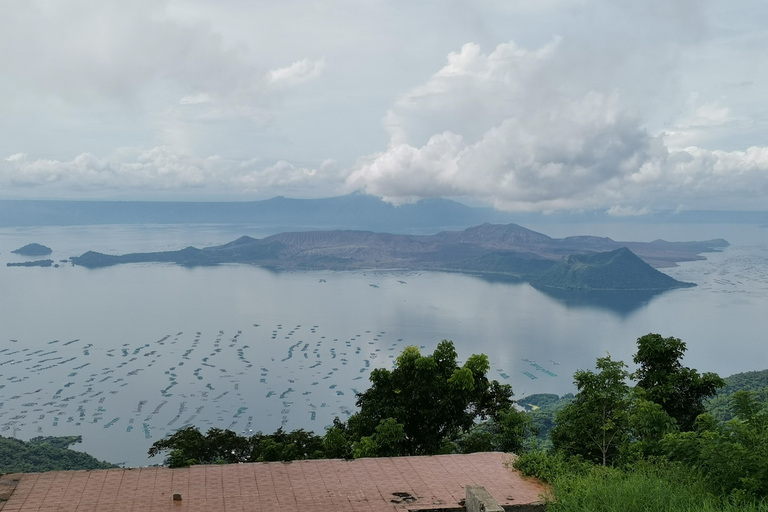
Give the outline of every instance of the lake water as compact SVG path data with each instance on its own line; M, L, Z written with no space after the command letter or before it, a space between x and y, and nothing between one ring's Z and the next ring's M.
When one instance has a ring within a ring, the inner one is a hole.
M242 432L305 428L321 433L336 415L344 419L354 410L355 393L366 389L371 369L390 366L405 345L416 345L429 354L441 339L453 339L462 360L473 353L486 353L492 364L491 377L511 384L519 400L532 393L573 391L572 376L577 369L593 368L595 359L609 353L630 363L637 338L652 331L688 342L687 366L724 375L768 367L768 229L744 225L605 225L527 226L553 236L591 234L627 240L694 240L724 238L734 244L721 253L707 254L707 259L664 270L674 277L700 286L653 295L567 295L542 293L527 284L460 274L425 272L274 272L246 265L191 268L160 264L127 265L93 270L63 264L58 268L9 268L4 263L27 260L9 252L33 241L50 246L57 261L92 250L110 253L151 251L220 244L246 234L259 237L270 233L268 228L236 226L106 226L0 229L0 435L27 439L39 435L83 435L83 443L75 447L112 462L139 465L162 462L145 456L151 443L189 423L204 429L214 426Z

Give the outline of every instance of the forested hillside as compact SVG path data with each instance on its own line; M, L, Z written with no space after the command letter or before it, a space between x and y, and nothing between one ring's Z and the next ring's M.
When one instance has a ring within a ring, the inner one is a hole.
M26 442L13 438L0 437L0 473L33 472L85 469L108 469L116 466L109 463L101 461L85 453L69 449L70 446L80 442L80 436L70 436L68 437L37 437Z

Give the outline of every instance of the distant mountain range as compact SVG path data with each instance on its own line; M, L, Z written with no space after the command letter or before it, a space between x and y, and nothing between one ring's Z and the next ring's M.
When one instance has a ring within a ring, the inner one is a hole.
M729 244L722 239L699 242L617 242L609 238L582 236L555 239L515 224L495 225L486 223L460 231L445 231L432 235L410 235L341 230L325 231L287 232L259 239L245 236L223 245L200 249L191 247L176 251L109 255L90 251L71 259L74 264L92 268L126 263L163 262L192 266L228 263L248 263L276 269L313 270L398 269L451 271L510 275L545 286L568 289L661 290L688 285L661 273L651 266L669 266L681 261L702 259L701 253L719 250ZM595 274L602 274L606 278L597 278Z
M0 201L0 227L117 224L245 224L276 227L285 230L307 229L357 229L398 232L432 232L442 229L461 228L485 222L512 222L514 215L489 208L469 207L452 200L442 199L425 199L413 204L394 206L375 197L361 194L319 199L292 199L281 197L251 202L144 202L122 201L42 201L36 200Z
M102 224L249 224L276 227L274 231L328 229L348 229L410 233L433 233L440 230L459 229L488 222L505 224L512 223L525 224L555 222L593 223L608 222L654 223L737 223L768 224L768 212L668 211L629 217L613 217L602 211L554 214L550 215L500 212L491 208L470 207L448 199L424 199L413 204L394 206L375 197L362 194L319 199L291 199L282 197L250 202L166 202L110 201L12 200L0 200L0 227L87 225Z

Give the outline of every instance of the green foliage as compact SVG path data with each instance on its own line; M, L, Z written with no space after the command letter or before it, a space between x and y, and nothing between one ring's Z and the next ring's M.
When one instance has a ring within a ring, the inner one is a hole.
M151 458L163 451L171 451L165 463L171 467L181 467L198 464L233 463L249 461L250 447L247 438L242 437L231 431L211 427L204 436L196 427L192 426L179 430L169 437L155 442L150 448L148 453Z
M720 393L727 394L731 394L738 390L753 391L759 391L768 388L768 369L760 371L745 372L732 375L724 379L726 385L720 391Z
M621 447L622 459L626 462L662 455L662 450L660 442L665 435L679 431L676 422L660 405L644 398L646 393L642 388L634 388L629 410L628 441Z
M760 403L768 404L768 370L747 372L732 375L724 379L726 385L718 391L716 396L705 402L706 410L714 415L719 422L725 422L734 418L735 413L731 406L731 396L736 392L741 390L754 392L755 397Z
M455 443L457 452L468 453L488 451L499 451L520 454L526 451L529 441L536 436L538 432L529 414L510 408L498 413L497 417L477 425L464 435L459 437Z
M372 436L365 436L355 443L353 449L353 454L354 458L370 457L392 457L400 455L404 451L405 437L404 426L393 418L388 418L381 421L377 426Z
M672 337L664 338L658 334L651 333L637 339L638 350L633 359L635 363L640 365L633 377L638 380L637 386L647 391L647 399L659 404L677 423L681 430L688 431L692 429L697 416L705 412L704 400L715 395L717 390L726 384L717 374L711 373L700 374L694 369L682 366L681 360L686 350L686 345L682 340Z
M324 451L327 458L339 458L348 459L352 458L352 441L348 436L348 432L346 423L341 422L338 417L335 418L332 426L327 429L322 441Z
M524 413L517 411L513 407L499 413L496 419L492 420L492 432L495 438L494 451L500 451L519 454L525 450L525 444L526 440L536 436L538 432L530 417Z
M666 464L652 464L644 463L631 468L621 469L605 467L595 467L583 474L574 474L564 475L556 479L553 484L556 501L549 505L548 510L555 512L587 511L594 512L639 512L652 511L656 512L724 510L742 510L744 503L734 506L709 493L705 482L695 473L684 467ZM753 502L753 510L767 510L762 505Z
M536 446L543 449L551 447L550 434L555 425L555 419L557 412L564 407L574 399L574 395L570 392L561 397L554 394L532 394L518 401L517 405L523 408L527 413L528 418L530 418L532 426L532 431L537 433L535 440L530 439L526 442L530 443L535 442Z
M251 450L249 460L255 462L263 462L299 460L318 458L325 458L325 453L323 437L314 434L303 429L298 429L287 433L280 427L274 434L266 435L258 432L250 438Z
M453 439L470 430L477 419L496 418L498 414L511 406L512 387L488 380L489 361L485 355L471 355L463 366L458 367L456 349L451 341L442 340L432 355L423 356L416 347L406 347L397 360L394 370L376 369L370 374L371 388L358 395L357 406L361 409L348 420L349 438L361 443L363 438L373 438L377 428L383 420L393 419L395 423L403 426L404 438L401 442L399 455L418 455L439 453L445 449L445 441Z
M630 397L629 388L625 381L629 375L623 362L613 360L608 356L597 360L597 373L587 370L581 370L573 374L578 391L573 401L561 409L556 416L556 425L551 432L551 437L554 447L569 455L579 455L590 461L599 462L604 465L614 462L619 456L622 444L627 440L630 417Z
M713 493L708 483L698 472L685 465L661 461L651 462L641 462L621 468L598 466L585 462L577 457L566 458L562 453L529 452L520 456L513 465L526 475L533 476L551 484L552 488L548 510L556 512L647 512L737 512L768 512L768 504L739 494L722 497Z
M529 395L523 399L518 400L518 405L522 407L527 411L530 411L542 409L552 409L557 407L561 402L560 396L555 394L548 394L533 394ZM570 394L568 394L569 398L574 397Z
M539 479L547 483L552 483L558 478L570 475L578 475L583 474L591 470L593 464L585 461L579 456L567 456L561 451L557 451L550 453L543 451L530 451L522 454L515 459L513 466L527 476L531 476Z
M191 426L180 430L169 437L155 442L150 448L148 453L151 458L163 452L169 452L164 464L170 467L184 467L196 464L207 464L272 461L282 461L325 457L324 438L300 429L287 433L281 428L271 435L265 435L259 432L250 437L240 436L231 431L212 428L204 435L195 427Z
M70 450L69 446L80 442L80 436L69 436L67 437L36 437L27 442L12 438L0 437L0 473L33 472L90 469L106 469L116 467L112 464L101 461L85 453Z
M598 372L578 371L574 376L578 391L574 400L558 411L550 435L553 447L568 455L578 455L587 460L607 465L626 464L654 457L662 457L674 451L674 459L700 465L701 450L695 447L704 442L696 434L686 435L678 433L693 430L698 417L704 412L704 400L715 393L725 382L714 373L700 374L695 370L683 366L681 362L687 345L677 337L664 338L657 334L649 334L638 338L634 362L640 366L631 377L639 380L635 388L630 389L627 383L629 375L623 362L613 362L610 357L597 359ZM698 431L705 424L715 426L705 429L710 433L716 429L716 420L703 418L698 425Z
M749 391L739 391L732 396L732 405L737 417L721 425L710 415L703 415L698 418L695 431L668 435L662 440L662 444L669 458L700 470L710 487L726 495L742 495L768 497L768 411Z

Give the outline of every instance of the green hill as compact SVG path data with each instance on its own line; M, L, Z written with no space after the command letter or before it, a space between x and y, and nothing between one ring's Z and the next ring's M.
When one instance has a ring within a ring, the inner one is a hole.
M734 417L734 413L731 402L731 398L734 393L738 391L748 391L753 392L758 400L763 403L768 404L768 369L765 370L745 372L732 375L725 378L726 386L720 389L715 397L711 398L707 403L707 410L711 413L720 421L728 421Z
M80 436L71 436L69 437L38 437L26 442L19 439L0 437L0 474L23 472L37 472L67 470L98 469L107 469L116 467L109 463L101 461L86 453L70 450L68 446L80 442Z
M570 255L552 267L541 276L531 281L532 286L573 290L663 290L695 286L695 284L681 282L653 268L628 249L624 247L613 251L596 253Z

